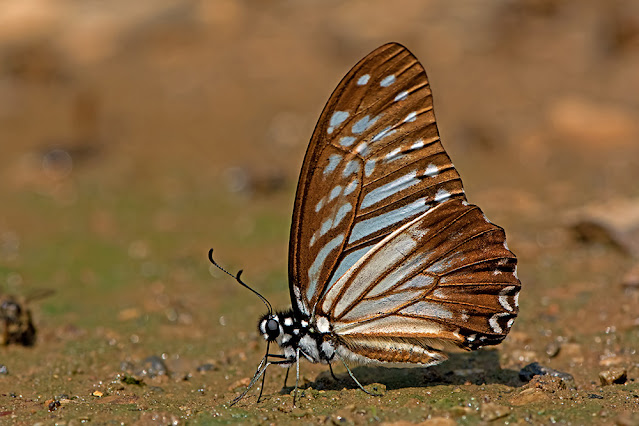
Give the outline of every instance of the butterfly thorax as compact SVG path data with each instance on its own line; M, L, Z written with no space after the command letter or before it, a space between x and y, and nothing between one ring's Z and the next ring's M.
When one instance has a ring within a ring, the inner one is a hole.
M291 362L282 364L284 367L289 366L296 362L299 356L302 356L312 363L330 363L335 355L334 335L322 324L316 325L309 317L297 313L292 310L263 315L259 323L259 330L265 340L277 343L280 347L286 360Z

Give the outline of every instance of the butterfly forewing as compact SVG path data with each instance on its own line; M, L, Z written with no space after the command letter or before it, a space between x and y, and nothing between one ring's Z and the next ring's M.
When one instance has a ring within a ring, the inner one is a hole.
M315 130L305 157L298 186L293 216L289 253L289 276L294 308L307 314L312 314L319 300L341 276L373 247L392 233L442 202L453 199L465 200L461 180L440 142L436 124L430 87L423 67L408 50L397 44L388 44L377 49L357 64L340 83L326 105Z

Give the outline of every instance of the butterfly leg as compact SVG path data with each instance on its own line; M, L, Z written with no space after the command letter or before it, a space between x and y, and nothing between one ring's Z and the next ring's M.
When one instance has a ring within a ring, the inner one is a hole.
M372 393L366 390L362 385L356 378L346 363L342 358L338 356L338 357L343 364L347 370L350 376L359 387L362 390L367 394L371 395L372 396L383 396L383 394L380 394Z
M269 365L271 365L271 362L266 362L262 367L262 363L260 363L260 368L256 372L253 378L249 384L243 392L230 403L230 406L232 406L238 402L245 396L255 383L264 373ZM260 394L261 396L261 391Z
M331 375L335 381L339 381L338 379L335 375L333 371L332 366L329 362L328 364Z
M301 349L297 348L296 353L296 380L294 393L293 404L294 408L296 406L296 402L298 390L299 380L299 356L300 350Z
M264 362L268 363L269 349L270 345L270 341L267 342L266 354L262 361L258 367L258 372L261 367L262 363ZM262 377L262 381L259 394L257 400L258 404L259 403L263 392L265 380L265 370L264 373Z
M257 403L259 403L261 399L263 393L265 380L266 375L264 371L264 375L263 373L262 378L260 389L260 391L257 399Z
M229 405L232 406L242 399L254 385L264 373L268 367L268 366L273 365L283 364L287 364L291 361L285 360L280 361L270 361L263 365L255 374L253 378L247 387L242 393L242 394L235 398Z
M283 388L286 388L286 385L288 377L290 370L290 366L289 366L286 371L284 382Z

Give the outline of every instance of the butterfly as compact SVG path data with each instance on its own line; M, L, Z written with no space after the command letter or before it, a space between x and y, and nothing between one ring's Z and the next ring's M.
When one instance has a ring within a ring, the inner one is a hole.
M262 376L261 398L266 368L274 364L297 369L294 403L297 394L300 359L326 364L341 362L358 386L369 394L352 373L346 361L382 363L407 363L431 366L447 359L446 351L458 348L469 350L502 342L518 314L518 298L521 285L516 272L517 259L506 244L504 229L490 222L478 207L467 202L461 179L442 145L436 123L431 90L425 70L413 54L399 43L388 43L371 52L347 73L330 97L315 128L303 162L295 198L289 248L289 285L292 309L276 313L267 300L241 280L241 270L234 278L261 298L269 311L259 320L259 332L267 342L266 353L247 389L232 402L238 402ZM270 344L277 344L282 352L270 354ZM208 259L222 269L213 259L211 249Z

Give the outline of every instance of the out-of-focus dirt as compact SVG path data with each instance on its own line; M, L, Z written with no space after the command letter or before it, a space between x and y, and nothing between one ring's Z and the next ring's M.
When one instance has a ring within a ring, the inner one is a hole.
M601 213L594 239L575 228L575 218L638 202L639 189L639 3L629 0L448 2L443 0L267 2L161 0L145 2L6 1L0 1L0 293L25 297L41 289L55 289L53 296L29 303L38 332L35 346L0 346L0 419L19 424L123 421L147 424L193 421L229 423L426 423L639 424L639 288L633 281L639 262L633 249L639 226ZM243 277L279 307L289 306L286 278L288 230L297 175L316 119L333 88L350 67L375 47L389 41L401 42L417 55L429 73L442 140L463 178L468 198L507 231L509 246L519 257L521 313L506 341L497 348L453 356L449 362L425 370L358 367L354 372L365 385L385 390L383 397L371 397L358 390L339 366L335 383L323 366L301 365L303 391L299 407L293 409L290 386L279 394L285 371L269 370L262 403L256 404L257 389L234 408L227 405L248 382L265 348L254 328L263 307L257 298L209 266L206 253L213 245L217 259L233 271L245 269ZM523 382L518 371L533 362L574 377L542 375Z

